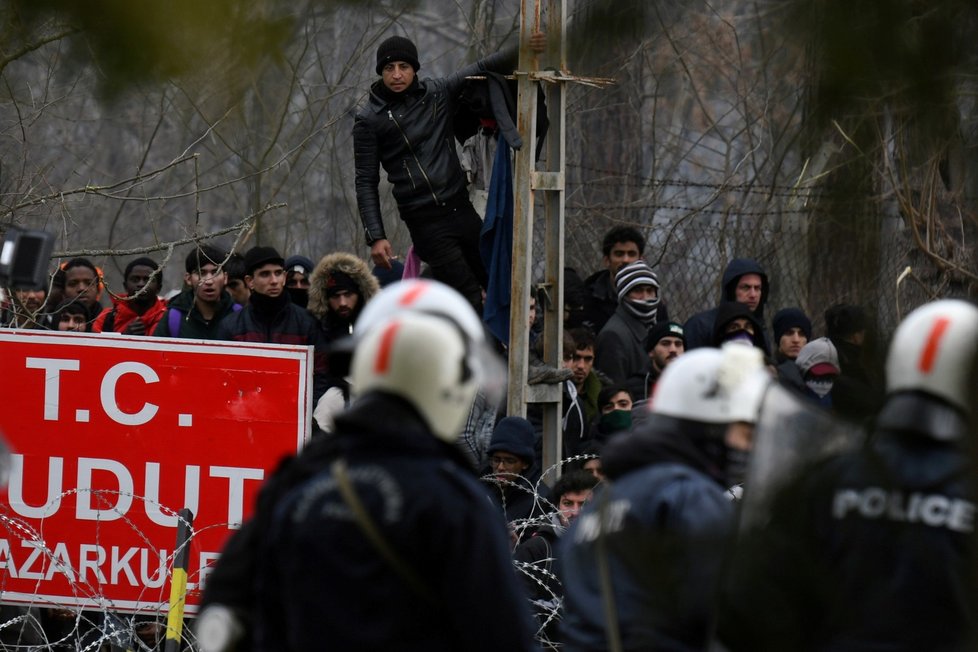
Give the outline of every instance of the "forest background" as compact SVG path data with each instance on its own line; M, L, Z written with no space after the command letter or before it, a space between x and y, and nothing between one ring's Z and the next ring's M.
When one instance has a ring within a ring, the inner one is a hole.
M771 309L799 305L820 325L822 310L839 300L868 307L885 333L910 309L931 297L974 295L976 276L974 239L978 177L976 74L975 7L965 2L797 0L568 1L568 72L617 80L605 89L570 83L567 88L566 262L583 277L601 266L600 237L611 226L630 223L648 236L646 256L658 271L672 315L681 319L716 302L721 271L732 257L755 257L772 279ZM374 80L375 47L387 36L400 33L416 40L424 77L444 75L518 37L520 3L513 0L366 2L331 0L183 0L159 5L108 0L5 0L0 5L0 226L14 224L56 232L58 258L85 254L103 267L110 290L121 292L121 269L134 255L148 253L167 264L164 289L179 287L184 255L194 240L207 239L240 250L262 243L315 259L338 249L369 255L355 208L351 130L354 112ZM411 244L388 192L382 189L387 230L399 254Z

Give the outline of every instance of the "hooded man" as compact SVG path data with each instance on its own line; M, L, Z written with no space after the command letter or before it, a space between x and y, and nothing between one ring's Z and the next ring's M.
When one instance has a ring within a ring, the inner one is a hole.
M299 255L293 255L285 260L286 280L286 289L293 303L301 307L307 307L309 299L309 290L311 283L310 277L314 266L309 258Z
M152 333L165 313L167 305L165 300L158 296L162 282L161 278L162 270L155 261L147 257L142 257L131 261L124 270L124 287L127 295L120 298L112 297L113 306L102 311L92 325L92 332L115 332L133 335L148 335Z
M377 51L375 72L382 77L372 85L367 103L356 115L353 130L357 205L373 263L390 270L394 256L383 225L379 195L380 167L386 171L400 215L408 228L417 256L431 267L434 278L456 288L481 315L482 291L489 279L478 247L483 222L469 200L466 177L457 155L453 123L460 92L467 77L488 71L506 74L512 72L517 62L517 47L511 47L464 67L447 77L419 80L420 58L415 43L402 36L392 36L381 43ZM542 34L535 34L529 44L534 52L543 52L547 41Z
M352 254L344 252L336 252L322 258L311 274L309 293L309 311L318 319L326 341L331 342L347 336L351 333L357 318L367 302L379 291L380 285L365 261Z
M770 350L767 334L764 328L764 319L763 310L770 293L767 274L756 260L745 258L734 258L727 266L722 276L721 302L738 302L747 305L761 327L760 334L764 341L763 351L767 354ZM696 314L686 321L684 328L686 338L687 350L712 345L714 328L719 306Z
M763 332L763 326L747 304L736 302L724 302L717 308L712 339L712 346L719 347L728 342L737 342L753 346L761 350L763 354L767 353Z
M656 323L659 292L659 282L651 267L642 259L620 267L616 275L616 285L618 289L619 304L615 312L598 335L595 353L595 366L611 378L614 383L626 386L633 396L645 396L645 379L651 368L650 362L645 348L645 342L649 329Z
M804 383L804 394L820 405L830 410L833 406L833 385L840 372L839 360L836 348L830 339L822 336L807 343L801 350L794 362Z

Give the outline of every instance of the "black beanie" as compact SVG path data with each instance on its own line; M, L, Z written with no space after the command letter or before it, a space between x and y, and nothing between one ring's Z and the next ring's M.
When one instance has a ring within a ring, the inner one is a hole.
M381 43L377 51L377 58L376 73L381 74L385 65L395 61L404 61L408 63L413 67L415 72L420 71L420 65L416 45L409 39L402 36L392 36Z
M646 352L651 351L664 337L675 337L681 339L685 348L686 342L683 326L675 322L661 322L657 323L650 328L645 342Z
M258 268L268 264L277 264L284 267L284 260L277 250L272 247L262 246L257 246L248 250L244 255L245 269L245 274L250 276Z
M124 279L127 279L129 275L135 266L144 266L149 268L155 270L159 267L158 263L150 258L146 257L140 257L129 262L124 271Z
M779 343L782 336L791 328L797 327L801 329L807 340L812 340L812 325L810 320L800 308L786 308L777 312L772 321L775 344Z
M341 291L348 291L359 295L362 294L360 287L354 279L348 274L342 271L334 270L327 276L326 289L326 297L332 297Z
M499 451L507 452L522 459L530 465L534 461L536 436L532 425L525 418L509 416L500 420L495 427L487 450L489 454Z

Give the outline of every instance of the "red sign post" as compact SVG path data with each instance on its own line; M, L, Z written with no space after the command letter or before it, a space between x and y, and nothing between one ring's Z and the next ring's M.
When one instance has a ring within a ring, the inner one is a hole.
M187 613L195 613L202 583L227 538L250 513L259 486L285 455L295 453L308 437L310 424L311 350L306 347L9 330L0 332L0 428L14 453L7 499L0 504L0 601L104 608L126 612L165 608L179 509L188 508L196 515L188 565Z

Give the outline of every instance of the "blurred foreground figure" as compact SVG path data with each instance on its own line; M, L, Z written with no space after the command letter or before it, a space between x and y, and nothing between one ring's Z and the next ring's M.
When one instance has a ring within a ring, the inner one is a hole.
M745 531L724 586L719 632L721 640L730 650L941 651L973 649L978 606L976 599L974 468L972 460L976 352L978 348L978 309L963 301L944 300L925 305L912 313L898 327L889 351L886 373L887 396L868 442L855 450L823 459L793 476L771 501L770 513ZM752 486L748 482L744 501L749 499Z
M476 392L504 369L484 341L481 322L463 297L446 286L432 281L408 281L390 285L367 305L356 322L350 374L353 403L347 411L336 416L334 434L313 441L296 459L282 467L264 488L251 528L251 553L241 555L242 542L228 544L225 554L238 553L238 561L222 557L221 564L236 565L250 554L254 577L251 604L233 604L237 597L229 591L228 572L213 574L224 586L212 586L208 608L230 606L253 630L255 650L526 650L533 649L533 623L511 561L505 525L487 499L473 471L455 445ZM203 649L212 639L203 622L198 629Z
M713 620L713 606L726 544L733 532L734 505L727 490L742 466L750 446L751 427L766 388L773 380L763 369L762 353L756 348L728 344L724 349L702 348L683 355L667 366L658 381L651 413L635 430L613 437L601 453L602 466L611 484L599 490L558 543L558 576L565 590L565 616L560 628L565 651L634 650L704 650Z

